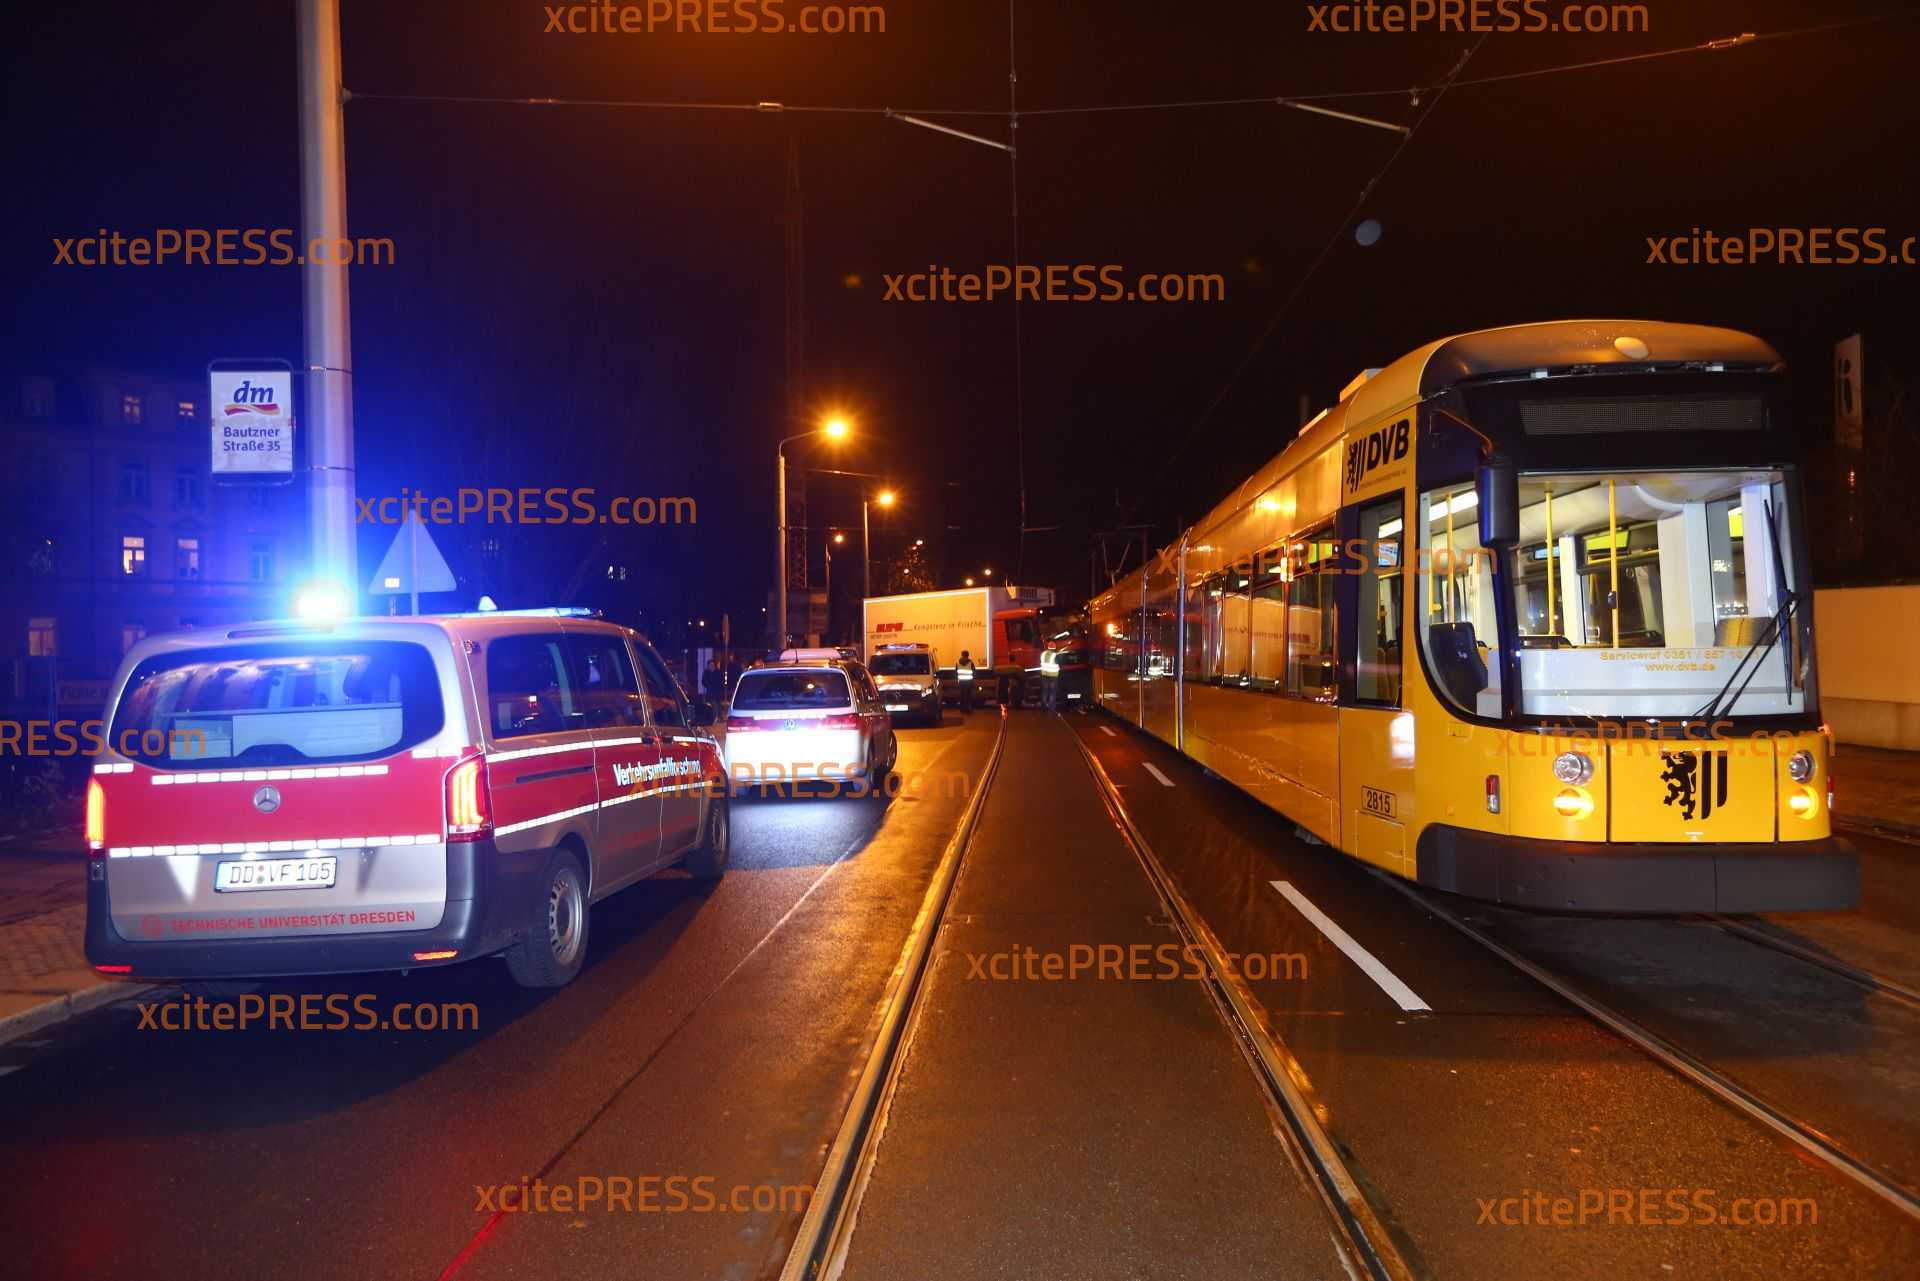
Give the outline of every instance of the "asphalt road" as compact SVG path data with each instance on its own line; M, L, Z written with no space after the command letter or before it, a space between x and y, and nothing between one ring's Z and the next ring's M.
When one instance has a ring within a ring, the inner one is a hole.
M1229 951L1279 960L1243 974L1269 1032L1296 1055L1302 1089L1418 1275L1438 1278L1907 1277L1920 1250L1917 1225L1643 1055L1351 861L1297 839L1289 825L1163 747L1104 717L1018 712L938 943L847 1256L850 1278L1338 1277L1325 1215L1284 1147L1241 1053L1193 980L980 981L970 962L1008 949L1163 943L1174 937L1148 883L1102 808L1074 736L1096 753L1171 878ZM364 996L383 1017L405 1002L471 1008L464 1030L156 1031L130 1005L79 1019L11 1051L0 1085L0 1275L37 1278L600 1277L760 1281L777 1273L877 1029L882 996L1001 718L983 710L965 724L902 732L904 792L893 800L745 798L735 803L733 868L717 887L663 875L596 908L588 968L569 989L525 994L492 961L414 975L274 985L267 994ZM1913 1011L1698 921L1595 920L1506 912L1448 899L1515 948L1808 1119L1910 1186L1917 1166ZM1868 911L1761 922L1870 970L1916 953L1899 886L1912 852L1871 846ZM1567 1198L1586 1223L1533 1222L1542 1199Z
M965 786L940 784L948 770L977 776L998 718L977 712L968 725L902 733L901 774L929 771L936 785L891 800L745 798L735 804L732 868L715 888L663 875L595 907L588 968L570 987L543 996L517 990L496 961L403 977L319 979L270 991L371 995L384 1013L397 1001L473 1003L478 1030L434 1032L269 1030L184 1032L143 1030L131 1005L67 1024L25 1067L0 1080L1 1275L71 1279L559 1276L754 1277L779 1264L800 1210L777 1190L811 1185L871 1036L879 999L940 851L967 799ZM627 1212L490 1214L488 1192L538 1176L551 1185L579 1175L654 1180L651 1208ZM709 1207L741 1186L743 1210Z

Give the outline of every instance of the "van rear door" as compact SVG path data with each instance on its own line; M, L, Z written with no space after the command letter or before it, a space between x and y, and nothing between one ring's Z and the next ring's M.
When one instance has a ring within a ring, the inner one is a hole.
M121 689L108 732L112 752L96 765L99 840L114 928L125 938L163 940L249 938L433 928L444 913L446 884L441 797L449 760L435 751L415 752L445 727L447 692L459 688L443 633L423 630L419 640L354 639L275 632L202 645L172 637L135 661Z

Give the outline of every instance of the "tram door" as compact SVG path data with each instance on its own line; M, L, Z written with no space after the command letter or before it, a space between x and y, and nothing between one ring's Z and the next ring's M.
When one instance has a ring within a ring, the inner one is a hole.
M1413 726L1404 695L1409 663L1416 661L1409 651L1406 621L1414 571L1407 555L1404 495L1398 494L1343 510L1340 525L1344 554L1339 599L1342 637L1340 846L1365 861L1411 877L1414 871L1414 850L1405 835L1414 809Z

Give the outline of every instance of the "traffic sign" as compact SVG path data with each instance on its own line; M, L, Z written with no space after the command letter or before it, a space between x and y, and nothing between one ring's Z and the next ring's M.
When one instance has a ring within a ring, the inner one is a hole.
M409 594L411 613L419 613L419 592L452 591L457 589L457 581L442 554L412 506L408 506L402 523L369 585L370 594L381 595Z

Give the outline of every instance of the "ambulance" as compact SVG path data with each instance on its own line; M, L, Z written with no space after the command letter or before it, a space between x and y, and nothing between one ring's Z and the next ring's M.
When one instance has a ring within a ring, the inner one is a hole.
M711 705L689 697L659 655L637 634L576 609L310 622L273 622L149 637L132 647L110 687L111 743L136 749L100 755L86 791L87 959L100 972L142 979L225 979L427 968L498 955L524 987L561 987L586 960L591 904L676 864L700 879L720 878L728 862L728 795Z

